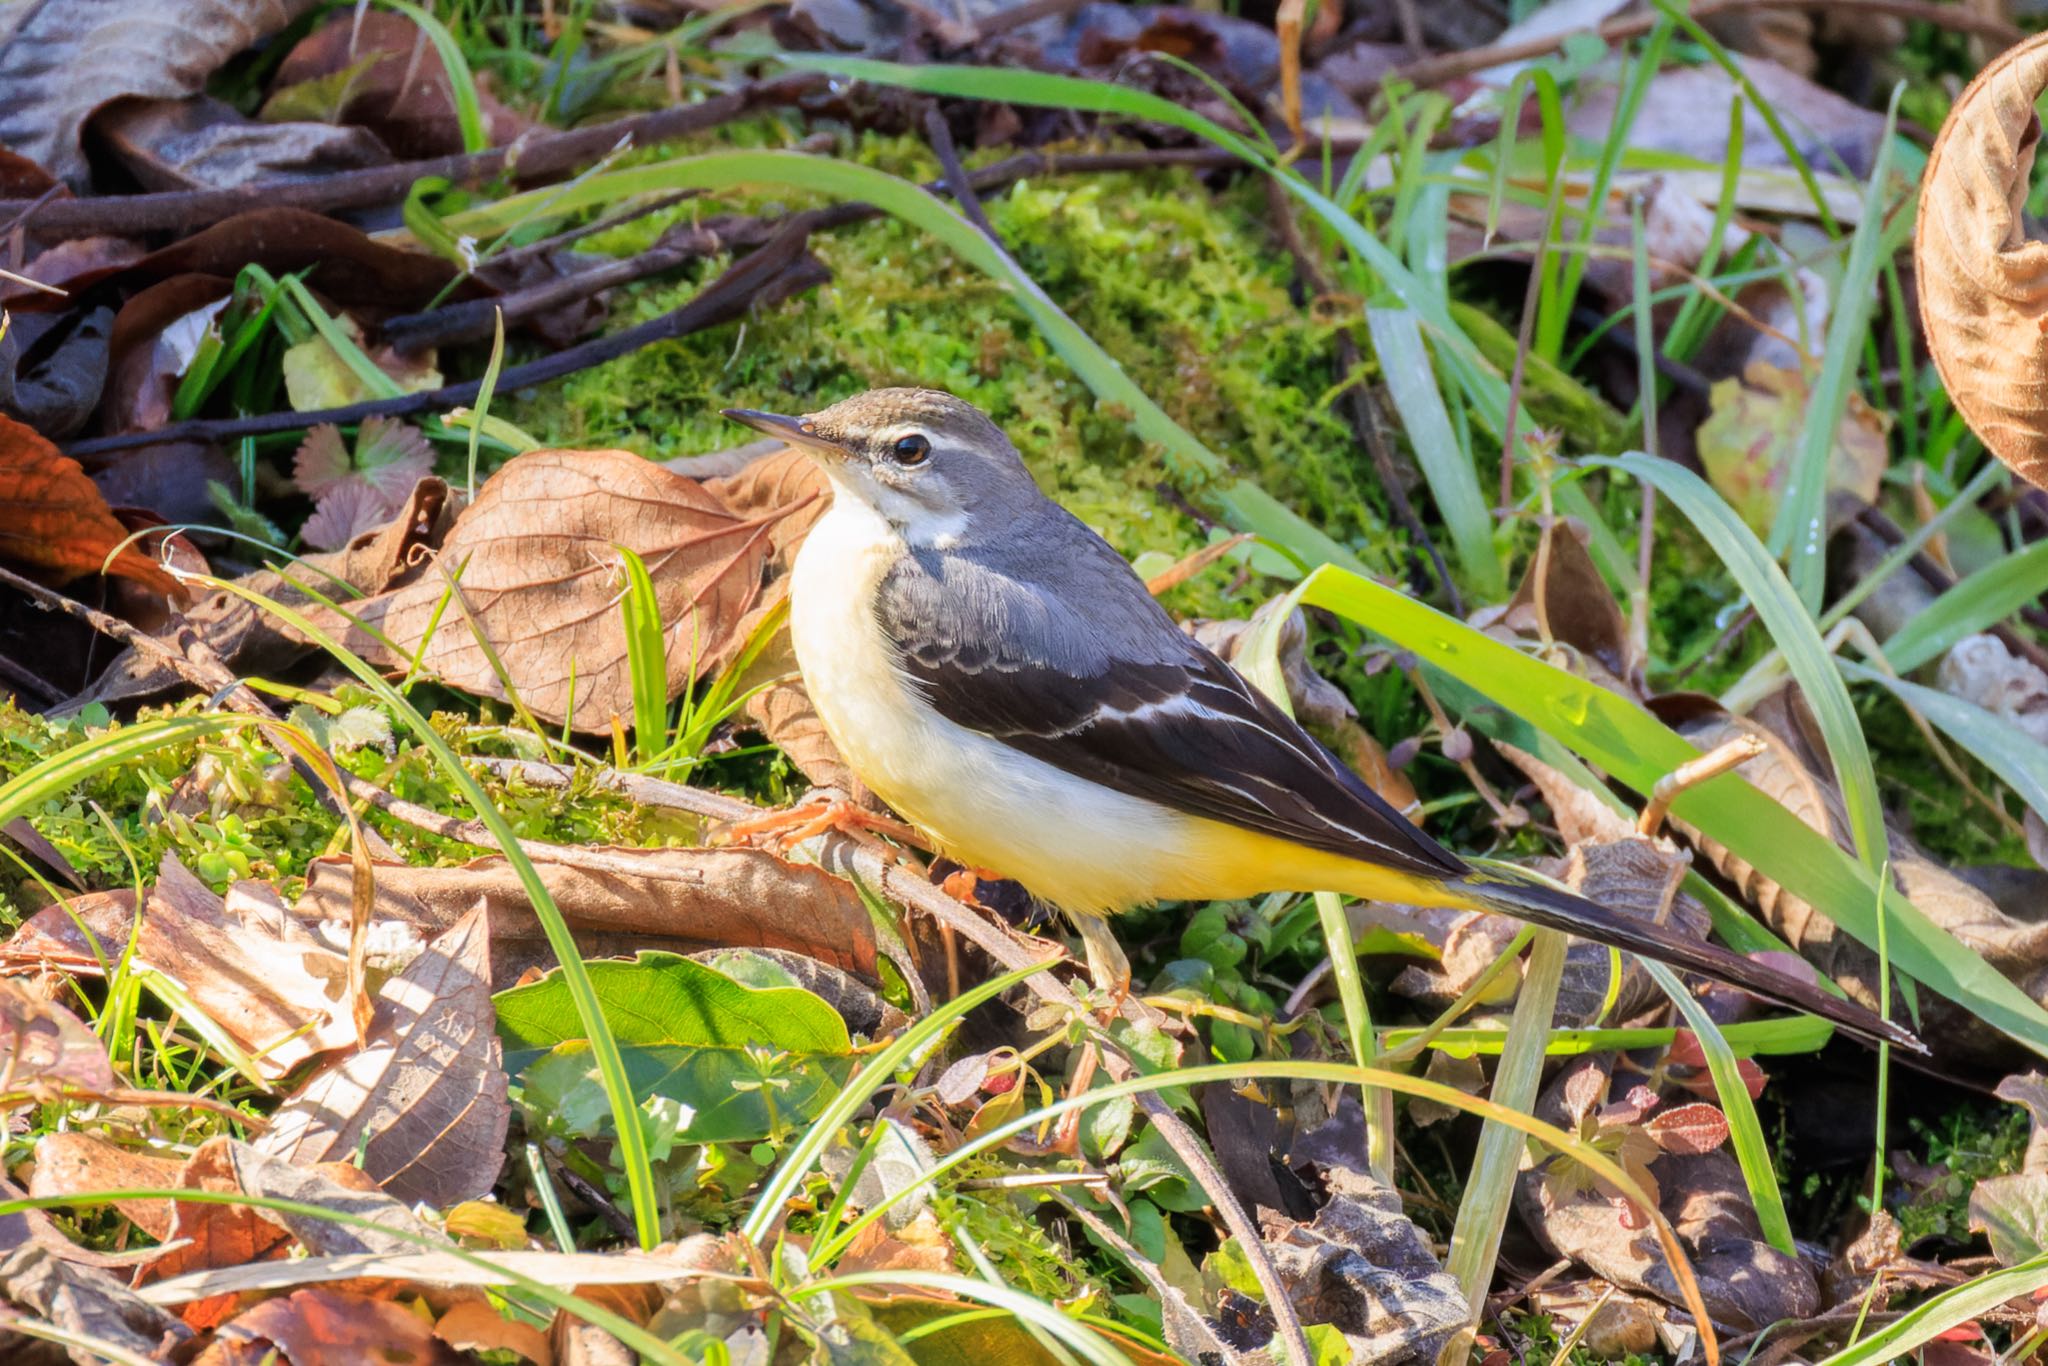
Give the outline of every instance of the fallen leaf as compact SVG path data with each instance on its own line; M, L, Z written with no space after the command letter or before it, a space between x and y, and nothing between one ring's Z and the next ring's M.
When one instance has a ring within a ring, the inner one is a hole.
M805 536L831 506L831 488L816 461L796 447L787 447L749 462L735 473L702 481L704 489L733 512L747 518L785 511L770 533L772 572L786 575Z
M281 184L391 162L391 153L369 131L317 122L259 122L244 117L231 106L202 94L182 99L122 99L100 110L90 122L93 136L145 190L164 191L234 187L252 183Z
M2048 245L2029 239L2024 213L2041 127L2032 107L2048 81L2048 34L2009 47L1980 72L1951 107L1926 164L1914 237L1915 269L1921 319L1931 357L1956 408L1998 458L2036 485L2048 487L2048 413L2040 399L2038 378L2048 364L2048 337L2038 322L2048 291Z
M1536 554L1512 598L1503 606L1481 608L1470 615L1470 625L1495 635L1536 641L1548 652L1552 663L1625 695L1633 695L1628 623L1587 548L1590 532L1570 519L1555 519L1543 529Z
M381 243L357 228L325 215L291 207L268 207L246 210L147 255L121 274L122 283L160 280L183 274L209 275L230 280L252 263L276 275L297 274L323 298L344 306L383 310L423 306L444 292L452 300L479 297L483 288L469 281L458 282L456 267L442 257Z
M452 519L450 491L440 479L426 478L416 484L399 514L376 531L359 536L340 551L308 554L281 573L261 569L236 580L241 587L291 606L303 607L313 601L305 589L333 598L336 578L365 595L377 594L418 570L417 561L444 536ZM200 599L159 634L175 647L187 632L240 674L272 674L309 655L313 647L284 628L273 614L224 589ZM185 685L183 677L158 654L129 648L112 661L90 690L69 704L73 708L92 702L109 703L150 696Z
M200 1201L166 1201L163 1217L168 1226L164 1252L136 1272L135 1283L138 1289L173 1278L223 1267L238 1267L283 1257L293 1243L290 1234L252 1208ZM201 1145L170 1180L151 1184L212 1193L241 1192L227 1138L215 1138ZM221 1294L184 1301L179 1315L189 1327L201 1331L215 1327L234 1312L238 1303L232 1294Z
M107 1190L175 1187L186 1165L183 1161L138 1151L82 1132L57 1132L40 1135L34 1146L34 1170L29 1182L29 1195L39 1197L83 1194ZM115 1208L154 1240L163 1241L169 1236L173 1213L168 1200L127 1200L116 1202Z
M590 861L575 866L537 861L542 881L590 957L629 951L634 942L659 941L659 946L750 947L792 951L874 982L878 978L878 942L865 905L853 885L812 865L792 862L769 852L739 847L650 849L589 847L578 852ZM455 925L480 899L491 908L492 981L513 982L527 965L554 961L522 883L502 856L488 856L463 865L431 868L377 863L373 920L397 920L439 933ZM315 859L295 911L302 919L345 920L349 914L352 865L347 858Z
M1728 1119L1718 1106L1705 1103L1694 1103L1670 1108L1649 1119L1644 1126L1646 1132L1667 1152L1685 1155L1697 1155L1713 1151L1728 1140L1730 1129Z
M46 167L76 188L83 188L90 173L79 142L84 124L94 111L123 94L178 98L198 91L230 57L283 28L313 8L312 0L204 0L170 10L152 0L76 0L29 10L0 45L0 143Z
M1710 390L1710 417L1696 431L1698 455L1710 481L1760 537L1769 534L1798 449L1811 399L1802 373L1752 360L1740 381L1731 378L1717 381ZM1853 495L1863 505L1876 499L1889 458L1887 438L1892 419L1853 394L1837 428L1828 468L1828 488Z
M406 651L424 649L423 665L453 687L504 700L505 684L468 623L489 640L506 677L528 709L550 723L569 718L578 729L597 732L633 710L620 601L625 579L615 546L633 550L648 564L667 635L668 695L673 697L692 682L692 664L720 656L757 595L775 514L754 521L737 518L691 482L625 451L539 451L515 458L488 480L445 540L436 572L350 608L359 619ZM324 608L308 614L357 653L389 668L409 663L368 632ZM461 603L442 608L451 583L459 583Z
M171 1351L190 1336L182 1324L123 1285L106 1270L65 1261L36 1237L27 1211L0 1216L0 1297L91 1343L108 1343L149 1360L168 1360ZM82 1366L95 1366L106 1358L88 1346L79 1346L71 1357ZM10 1341L9 1355L21 1350Z
M280 1361L291 1366L355 1366L371 1360L387 1366L457 1366L461 1359L453 1348L436 1337L431 1323L398 1302L324 1289L304 1289L259 1304L216 1328L213 1341L194 1361L194 1366L253 1366Z
M104 1043L71 1012L16 978L0 979L0 1087L19 1104L19 1097L45 1089L104 1094L118 1085ZM0 1112L12 1107L0 1101Z
M439 1209L489 1192L501 1163L509 1110L490 996L488 915L482 904L434 940L420 958L381 987L364 1047L318 1072L272 1116L272 1127L255 1143L258 1149L300 1164L350 1159L398 1200Z
M128 535L100 493L74 460L62 456L50 442L20 423L0 415L0 502L9 512L0 523L0 556L36 570L55 584L98 573L110 554ZM107 571L130 578L168 596L182 596L182 589L167 572L130 546L113 557Z
M481 1300L468 1300L457 1304L437 1319L433 1328L434 1336L460 1352L512 1352L538 1366L551 1366L555 1358L546 1334L528 1324L512 1320Z
M61 315L26 313L10 314L7 328L0 332L0 411L52 439L62 439L83 429L101 400L108 373L108 334L115 315L106 306L91 306Z
M448 74L424 32L406 15L372 10L336 15L297 43L277 69L263 117L300 117L299 104L309 97L329 94L323 87L309 92L298 86L342 74L338 117L371 130L383 144L402 157L427 157L465 151ZM530 126L529 121L500 104L481 80L476 93L491 143L507 142Z

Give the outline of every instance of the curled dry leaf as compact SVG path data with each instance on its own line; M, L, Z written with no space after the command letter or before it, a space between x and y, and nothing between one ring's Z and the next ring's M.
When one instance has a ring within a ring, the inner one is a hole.
M104 1269L74 1264L62 1258L38 1236L29 1211L0 1216L0 1297L83 1339L111 1344L147 1360L165 1360L190 1335L179 1321L140 1297ZM92 1366L107 1359L87 1345L75 1348L71 1358L82 1366ZM10 1361L20 1349L11 1337L4 1339Z
M113 555L128 533L108 507L106 499L78 465L30 427L0 415L0 503L9 513L0 523L0 557L30 568L55 584L106 570L143 584L165 595L183 595L179 585L164 569L130 546Z
M327 1065L281 1107L256 1147L298 1163L351 1160L398 1200L440 1209L488 1193L496 1179L509 1120L507 1086L490 998L488 916L481 898L473 910L432 942L425 953L380 988L368 1036L361 1050Z
M169 8L152 0L71 0L63 5L34 5L0 44L0 143L42 164L75 187L83 187L90 173L79 142L82 128L95 109L122 95L179 97L197 92L229 57L285 27L313 8L312 0L202 0Z
M1915 268L1921 317L1930 353L1958 410L1997 457L2036 485L2048 487L2048 406L2042 402L2040 377L2048 367L2048 333L2040 325L2048 306L2048 244L2030 240L2022 217L2041 129L2033 105L2048 81L2048 34L2009 47L1978 75L1950 109L1923 175L1915 237Z
M93 135L146 190L166 191L231 187L254 183L274 184L389 163L392 155L368 131L318 122L266 123L248 119L226 103L201 94L183 99L123 99L100 111L93 121Z
M432 1323L397 1301L321 1288L310 1288L262 1302L218 1327L209 1346L195 1359L194 1366L252 1366L265 1361L291 1362L296 1366L315 1366L352 1361L377 1361L412 1366L457 1366L462 1359L452 1347L435 1336Z
M353 1045L356 1034L344 1001L347 959L329 950L252 884L238 884L224 901L167 853L136 927L132 895L95 892L43 910L26 922L0 954L9 971L46 963L93 974L122 954L134 925L137 963L178 981L198 1008L252 1057L265 1077L280 1078L317 1053Z
M879 947L865 906L853 885L811 865L793 863L766 851L736 848L584 849L590 863L574 867L542 861L536 867L587 955L629 953L638 947L717 948L736 946L790 950L875 982ZM377 863L373 920L398 920L437 932L453 927L481 900L491 908L492 981L511 984L527 967L554 963L523 887L504 858L492 855L461 866L426 868ZM352 864L339 857L313 861L296 912L302 919L345 920L349 913Z
M43 1091L105 1093L117 1085L105 1044L73 1014L18 979L0 979L0 1089L0 1114L12 1106L4 1099Z
M666 633L669 697L721 660L758 594L776 513L751 521L733 514L695 484L625 451L538 451L515 458L492 477L457 520L431 570L400 587L351 606L362 627L325 608L309 613L318 625L342 637L349 649L388 668L409 663L364 626L409 652L424 648L424 665L454 687L505 700L508 684L535 714L552 723L568 719L580 730L601 730L633 710L620 598L626 582L618 547L635 551L648 566Z

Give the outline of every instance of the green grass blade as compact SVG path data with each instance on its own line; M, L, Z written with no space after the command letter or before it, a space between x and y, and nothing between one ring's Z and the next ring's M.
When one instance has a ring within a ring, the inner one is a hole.
M1458 1280L1476 1323L1496 1269L1499 1248L1527 1140L1524 1132L1490 1120L1483 1128L1445 1260L1445 1270ZM1555 931L1539 930L1533 935L1529 967L1520 990L1490 1097L1496 1104L1518 1113L1533 1113L1546 1058L1545 1046L1552 1021L1569 938Z
M1745 1084L1740 1076L1734 1051L1705 1008L1668 966L1643 958L1642 965L1676 1005L1700 1043L1730 1130L1730 1141L1766 1241L1779 1251L1796 1258L1797 1252L1770 1155L1770 1147Z
M112 731L43 759L0 786L0 825L19 817L30 817L43 802L67 792L92 775L136 760L163 748L256 724L262 718L234 713L212 713L138 723Z
M1790 579L1809 615L1820 612L1826 569L1825 503L1839 425L1847 408L1877 298L1878 270L1910 233L1913 215L1901 212L1888 224L1883 211L1901 84L1894 89L1875 166L1840 282L1836 285L1820 373L1810 397L1788 481L1768 541L1774 554L1788 557Z
M475 80L463 51L451 32L432 12L407 0L375 0L378 4L411 19L427 36L442 64L449 87L465 152L474 153L487 149L490 144L482 113Z
M1339 614L1418 656L1421 661L1538 728L1639 793L1649 793L1659 779L1699 752L1636 703L1550 666L1365 576L1326 566L1303 584L1301 602ZM1735 773L1687 789L1672 806L1676 814L1821 911L1862 944L1875 946L1877 872L1801 822ZM2048 1057L2048 1012L1894 891L1885 897L1892 962L1902 971L1970 1009L2027 1047Z
M963 1300L980 1301L1002 1309L1024 1323L1054 1338L1095 1366L1130 1366L1129 1358L1103 1336L1087 1328L1045 1300L987 1281L955 1274L916 1270L892 1270L843 1274L793 1287L788 1293L794 1300L839 1289L903 1285L944 1293Z
M2009 785L2038 814L2048 821L2048 748L2006 718L1941 690L1922 686L1844 659L1838 665L1847 677L1884 686L1906 705L1915 710Z
M641 557L628 548L616 545L628 580L620 601L634 709L634 745L640 762L647 765L660 756L666 747L668 728L668 687L665 636L659 602L649 573Z
M1842 793L1858 855L1875 875L1889 854L1873 764L1849 694L1810 614L1770 556L1729 505L1696 474L1677 464L1632 452L1616 460L1596 460L1653 484L1693 523L1752 603L1765 630L1783 654L1819 726Z
M1834 1025L1817 1017L1801 1015L1739 1022L1722 1028L1723 1037L1736 1058L1798 1054L1815 1052L1833 1038ZM1544 1053L1551 1058L1573 1057L1600 1051L1626 1051L1667 1046L1675 1039L1676 1029L1668 1027L1557 1029L1549 1031ZM1426 1046L1458 1058L1501 1053L1509 1031L1492 1027L1450 1027L1439 1032ZM1385 1030L1381 1043L1388 1052L1400 1050L1424 1031L1420 1027Z
M2048 1253L2006 1269L1981 1275L1921 1303L1869 1337L1821 1361L1817 1366L1878 1366L1911 1358L1913 1353L1943 1333L2013 1300L2026 1300L2048 1284Z
M2038 542L2017 553L2002 558L1957 583L1915 615L1883 644L1883 652L1892 667L1904 674L1938 657L1966 636L1978 633L2048 593L2048 542Z
M1368 328L1391 399L1409 437L1409 443L1449 535L1457 561L1480 598L1491 601L1506 595L1506 577L1492 540L1493 521L1469 451L1456 440L1416 315L1408 309L1370 308L1367 312Z

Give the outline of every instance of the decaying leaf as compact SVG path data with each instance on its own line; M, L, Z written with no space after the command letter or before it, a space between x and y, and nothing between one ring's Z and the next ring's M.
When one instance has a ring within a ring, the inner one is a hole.
M665 629L670 697L726 651L757 593L776 515L750 520L732 514L695 484L625 451L540 451L517 457L487 481L448 535L433 569L401 587L351 606L355 615L406 651L420 649L430 622L439 622L424 652L424 665L453 686L503 700L507 682L538 717L595 731L632 712L631 684L620 604L625 578L617 547L634 550L649 567ZM324 608L310 614L354 651L384 666L407 664L373 635Z
M29 1195L40 1197L79 1194L105 1190L162 1188L176 1185L186 1164L177 1160L131 1149L79 1131L42 1134L35 1143L34 1171L29 1182ZM171 1209L168 1201L131 1200L116 1202L116 1208L151 1237L160 1241L167 1238L171 1224Z
M137 581L165 595L183 595L179 585L166 571L131 546L108 558L127 538L127 532L108 507L105 498L80 467L30 427L0 415L0 506L7 507L7 516L0 520L0 557L33 569L56 584L106 570Z
M2048 1251L2048 1080L2035 1072L2003 1078L1996 1091L2000 1098L2025 1107L2030 1118L2030 1137L2021 1172L1980 1179L1970 1192L1969 1227L1986 1235L2000 1264L2010 1266Z
M347 1361L378 1361L394 1366L457 1366L462 1359L450 1345L435 1336L432 1323L398 1302L323 1288L309 1288L260 1303L218 1327L209 1346L195 1360L194 1366L253 1366L266 1361L290 1362L295 1366L316 1366Z
M0 1297L88 1341L107 1342L147 1360L168 1360L171 1350L190 1336L178 1320L139 1297L106 1270L67 1262L36 1236L28 1212L0 1216ZM95 1366L106 1358L85 1345L70 1354L80 1366ZM5 1343L10 1357L18 1348L0 1327L0 1343Z
M1739 381L1732 378L1715 382L1710 393L1711 415L1697 430L1698 456L1711 482L1759 536L1768 535L1790 475L1811 397L1801 372L1753 360ZM1875 500L1889 456L1886 438L1892 419L1853 394L1837 428L1828 466L1828 488L1852 494L1863 504Z
M253 1059L264 1076L278 1079L315 1054L352 1045L356 1036L345 1002L346 958L322 945L273 900L267 900L250 884L239 884L224 901L167 853L136 926L136 965L163 973L182 987L197 1007ZM94 972L123 953L135 917L132 896L100 893L78 898L66 906L50 907L32 917L10 941L3 959L13 964L59 963L74 971ZM97 952L84 938L88 932L97 940Z
M102 1094L114 1088L117 1082L104 1043L71 1012L18 979L0 979L0 1092L17 1098L45 1091L55 1094L70 1090ZM12 1106L0 1104L0 1112Z
M2040 377L2048 367L2048 336L2039 323L2048 304L2048 244L2029 239L2023 213L2041 129L2033 105L2048 81L2048 35L2040 35L2007 49L1982 70L1950 108L1924 172L1914 240L1915 268L1921 319L1932 358L1958 411L1996 456L2034 484L2048 487L2048 410L2041 401Z
M182 99L122 99L101 110L93 119L93 135L145 189L161 191L229 187L253 183L275 184L391 162L391 153L365 130L312 121L273 123L250 120L229 105L202 94Z
M786 574L803 539L831 505L830 486L815 460L796 447L787 447L749 462L734 473L704 480L704 488L725 506L745 518L785 512L771 531L771 570Z
M1661 1209L1687 1248L1705 1303L1717 1322L1753 1328L1782 1319L1806 1317L1816 1311L1821 1300L1814 1276L1799 1259L1779 1252L1764 1241L1735 1158L1719 1148L1687 1156L1663 1150L1646 1133L1631 1126L1627 1134L1647 1151L1623 1147L1616 1157L1657 1194ZM1525 1170L1517 1179L1516 1206L1547 1248L1584 1265L1612 1283L1679 1305L1683 1300L1651 1226L1589 1180L1570 1178L1577 1165L1559 1154ZM1536 1106L1537 1116L1567 1129L1578 1128L1567 1093L1574 1079L1604 1071L1614 1054L1583 1058L1545 1089ZM1699 1126L1680 1123L1697 1137Z
M490 999L488 915L481 899L475 909L433 941L422 956L379 989L374 1017L363 1048L320 1071L278 1110L256 1147L298 1163L352 1159L394 1197L440 1209L490 1192L502 1159L509 1109Z
M1470 624L1491 634L1537 640L1551 656L1551 661L1614 691L1630 694L1631 655L1627 622L1587 549L1588 531L1573 521L1553 520L1542 532L1536 555L1513 596L1504 606L1481 608L1470 615Z
M868 912L853 885L811 865L793 863L767 851L729 847L714 849L588 848L590 862L573 866L542 861L536 865L558 907L589 955L631 952L635 947L712 948L742 946L793 951L874 982L877 978L878 943ZM419 868L378 863L373 920L398 920L438 934L455 925L481 900L491 909L492 981L513 983L527 967L554 963L522 885L504 858L492 855L460 866ZM345 857L314 860L295 913L303 919L345 920L349 913L352 865Z
M198 91L229 57L282 28L312 8L311 0L206 0L169 9L150 0L72 0L64 5L36 5L0 45L0 143L42 164L75 187L83 187L89 171L80 146L80 132L94 110L122 95L181 97Z

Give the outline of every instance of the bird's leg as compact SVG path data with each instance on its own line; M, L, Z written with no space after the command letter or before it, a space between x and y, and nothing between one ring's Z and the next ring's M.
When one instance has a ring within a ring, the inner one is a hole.
M783 852L830 829L859 840L883 833L900 842L920 843L916 832L904 823L875 813L846 798L828 793L822 802L807 800L798 805L733 824L727 831L735 841L772 835Z
M1093 983L1111 996L1110 1014L1116 1014L1129 994L1132 975L1130 964L1105 917L1076 915L1072 918L1083 943L1085 960Z

